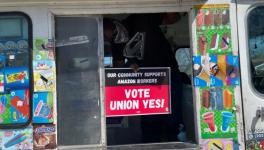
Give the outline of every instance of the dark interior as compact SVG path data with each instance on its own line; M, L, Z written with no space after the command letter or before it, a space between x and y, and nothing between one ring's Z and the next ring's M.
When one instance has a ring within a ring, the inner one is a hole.
M190 47L189 26L188 13L177 13L180 15L180 19L174 23L167 25L160 25L160 28L169 43L177 61L182 78L183 85L182 90L183 91L182 106L183 122L184 126L181 130L176 141L195 143L194 119L194 115L191 79L192 74L191 63L192 63ZM144 143L148 143L143 139L146 138L142 133L142 125L141 127L142 116L126 116L124 117L110 117L106 118L107 124L107 144L110 145L135 144ZM113 58L114 57L111 53L111 45L112 43L105 40L104 49L105 54L104 59L105 68L109 68L116 67ZM132 14L120 14L116 15L105 15L103 20L116 20L121 23ZM160 136L159 140L152 141L156 143L163 142L175 142L168 139L164 136ZM161 15L159 14L151 14L154 15ZM159 118L159 115L155 116Z

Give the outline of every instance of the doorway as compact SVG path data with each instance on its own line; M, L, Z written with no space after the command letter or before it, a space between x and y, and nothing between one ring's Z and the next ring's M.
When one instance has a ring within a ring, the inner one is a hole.
M140 43L131 40L135 38L134 33L138 31L150 32L155 32L155 34L150 33L152 36L150 43L157 46L159 45L154 43L163 43L159 40L166 40L165 43L169 43L171 51L171 56L165 56L161 49L160 55L152 55L152 64L146 63L143 62L143 66L140 60L138 62L138 67L168 67L169 63L159 64L156 58L171 60L172 55L177 61L180 77L183 84L182 89L181 109L182 119L181 125L177 127L175 125L175 130L179 130L177 137L177 140L173 140L169 139L165 132L161 131L157 141L157 139L150 141L155 143L166 142L173 142L178 141L195 143L194 112L192 90L192 62L190 46L189 16L187 12L180 13L171 13L169 20L170 19L176 21L164 23L159 17L167 15L165 13L149 14L126 14L104 15L104 33L105 37L104 48L104 62L105 68L115 68L130 67L130 63L131 55L127 55L128 48L128 43L133 43L129 47L132 47ZM119 117L106 117L107 129L107 141L108 145L136 144L149 143L146 139L146 136L144 132L144 123L141 122L147 117L137 116L123 116ZM166 115L153 115L152 118L151 124L157 124L157 129L166 130L157 120L160 118L166 118ZM118 35L111 40L109 40L109 28L113 28L113 36ZM143 43L141 47L147 46L152 47L148 45L143 45L147 42L141 42ZM155 22L148 23L153 18L155 18ZM153 24L159 22L158 28ZM153 36L160 36L163 38L153 38ZM144 59L137 55L136 59ZM125 36L126 32L128 32L127 41ZM124 28L128 31L122 32L123 28ZM118 37L119 31L124 33L119 35ZM156 136L155 134L151 133L151 136ZM119 27L115 27L117 23ZM153 132L158 131L153 129ZM156 28L153 31L152 28ZM160 33L163 35L158 35ZM115 40L120 40L116 42Z

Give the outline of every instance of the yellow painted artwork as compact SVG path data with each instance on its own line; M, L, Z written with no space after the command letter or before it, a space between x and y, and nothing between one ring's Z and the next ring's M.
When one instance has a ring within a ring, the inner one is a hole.
M42 70L34 71L34 90L35 92L50 91L55 91L55 71L54 69L50 69L48 70Z

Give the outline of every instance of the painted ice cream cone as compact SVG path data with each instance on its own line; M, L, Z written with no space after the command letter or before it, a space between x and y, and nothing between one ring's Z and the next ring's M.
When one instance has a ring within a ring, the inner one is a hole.
M218 73L220 69L219 68L218 64L214 63L215 62L210 62L209 64L210 70L210 74L214 76Z
M219 79L223 81L224 82L226 77L224 73L220 67L223 67L221 66L220 65L215 63L216 62L211 62L209 63L210 69L210 75L214 76Z
M220 70L215 76L217 78L223 81L224 84L225 82L226 77L224 73Z
M198 76L198 77L206 81L206 82L210 82L210 77L208 73L207 73L203 68L201 72Z

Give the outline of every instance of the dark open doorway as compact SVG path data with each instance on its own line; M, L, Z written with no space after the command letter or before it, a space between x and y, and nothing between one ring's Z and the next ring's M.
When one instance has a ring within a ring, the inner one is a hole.
M194 112L192 92L192 63L190 46L189 21L188 13L183 12L181 13L171 13L168 16L167 13L151 14L128 14L106 15L104 17L104 33L105 37L104 52L104 60L105 68L110 68L131 67L131 64L136 63L138 67L171 67L172 71L179 70L172 74L171 78L179 77L182 85L180 87L182 94L182 98L180 98L180 106L172 107L172 111L179 111L181 119L180 123L172 127L167 128L165 124L170 122L171 120L167 119L166 115L153 115L149 117L143 116L110 117L106 118L107 122L107 145L133 144L155 142L171 142L178 141L195 143L194 116ZM135 60L131 62L131 58L128 51L138 49L143 54L135 54L140 61ZM145 34L145 41L141 42L135 42L137 32ZM160 45L164 45L165 42L169 47L161 47L155 52L154 48ZM177 60L177 69L172 65L173 59ZM155 54L153 55L145 50L152 48ZM165 53L166 49L170 49L172 52ZM175 101L175 97L172 96L171 102ZM179 117L178 112L176 112L174 117ZM176 92L171 89L171 93ZM112 29L112 33L108 31ZM149 58L151 60L144 61ZM178 105L179 100L176 100ZM168 63L166 66L166 59ZM176 133L178 135L171 135ZM148 57L145 55L151 55ZM146 117L148 121L146 123ZM172 130L178 130L175 132ZM163 61L164 63L159 63Z

